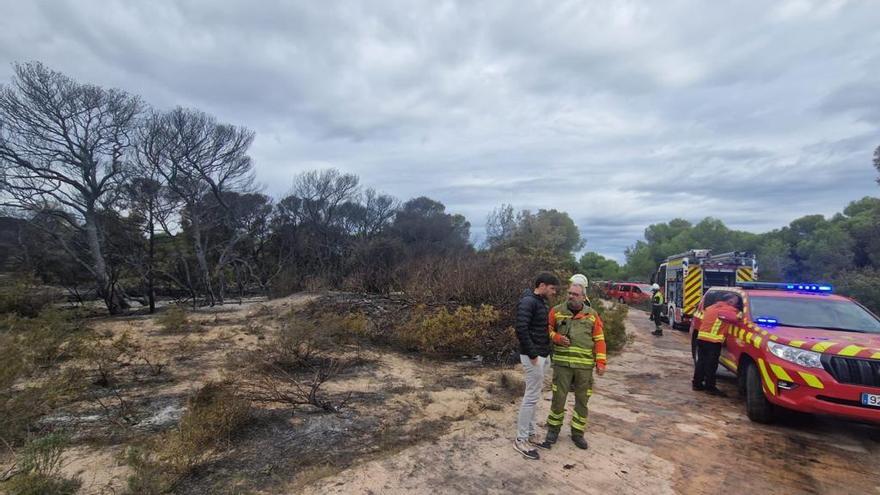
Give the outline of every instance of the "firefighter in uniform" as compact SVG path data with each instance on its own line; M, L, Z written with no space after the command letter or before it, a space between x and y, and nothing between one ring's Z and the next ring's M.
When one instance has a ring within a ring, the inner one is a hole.
M739 325L742 319L742 313L738 312L739 297L735 294L729 292L720 300L711 305L702 312L695 315L693 328L698 330L697 341L697 356L692 384L693 390L698 391L704 390L711 395L724 396L726 395L716 387L716 371L719 363L720 353L725 341L726 336L730 333L732 328Z
M655 329L651 334L657 336L662 336L661 317L662 310L665 303L664 296L658 284L654 283L652 286L652 297L651 301L652 303L651 310L652 308L651 319L654 321Z
M552 362L554 371L553 376L551 409L547 421L548 432L544 442L539 446L548 449L557 441L564 419L566 402L569 391L574 392L575 404L570 424L572 439L576 446L582 449L588 449L588 444L584 436L588 413L587 403L592 392L593 367L596 367L599 375L604 374L606 363L606 347L604 339L603 324L597 312L585 304L585 287L577 284L572 284L569 289L567 302L558 305L551 309L549 315L549 331L553 346Z

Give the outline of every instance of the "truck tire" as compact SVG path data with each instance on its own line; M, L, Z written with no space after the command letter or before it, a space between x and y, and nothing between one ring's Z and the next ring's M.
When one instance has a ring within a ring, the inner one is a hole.
M749 419L755 422L767 424L773 421L775 414L775 408L773 404L769 402L764 394L761 379L760 372L757 365L753 363L748 363L746 370L746 408Z

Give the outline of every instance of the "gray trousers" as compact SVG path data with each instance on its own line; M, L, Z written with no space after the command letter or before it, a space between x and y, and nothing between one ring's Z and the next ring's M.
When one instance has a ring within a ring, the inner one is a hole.
M541 397L544 379L545 374L550 365L550 361L549 357L537 357L537 365L533 365L528 356L520 354L520 359L523 367L525 378L525 390L518 416L517 433L517 438L525 440L531 435L536 433L536 425L535 420L537 404Z

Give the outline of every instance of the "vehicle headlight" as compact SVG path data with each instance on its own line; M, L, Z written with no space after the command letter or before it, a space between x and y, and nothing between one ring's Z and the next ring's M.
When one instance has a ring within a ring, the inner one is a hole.
M772 354L782 359L804 367L823 368L821 361L821 353L797 348L773 342L768 342L768 348Z

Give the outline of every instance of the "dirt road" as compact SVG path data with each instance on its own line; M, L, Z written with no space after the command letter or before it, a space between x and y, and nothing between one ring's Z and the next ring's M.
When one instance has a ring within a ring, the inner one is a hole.
M558 444L538 461L525 460L510 447L518 404L509 400L499 411L483 410L469 420L459 421L436 442L418 444L389 457L360 464L308 486L307 493L651 493L880 493L880 474L875 466L880 447L880 428L809 416L796 416L769 427L749 422L742 401L735 396L733 377L722 378L719 386L730 394L728 398L713 398L690 390L691 359L686 334L668 330L663 338L651 337L648 319L643 311L631 310L627 326L635 339L622 355L612 357L607 375L598 379L590 406L589 451L578 451L568 439L566 426ZM549 401L541 401L538 413L542 424L548 412Z

